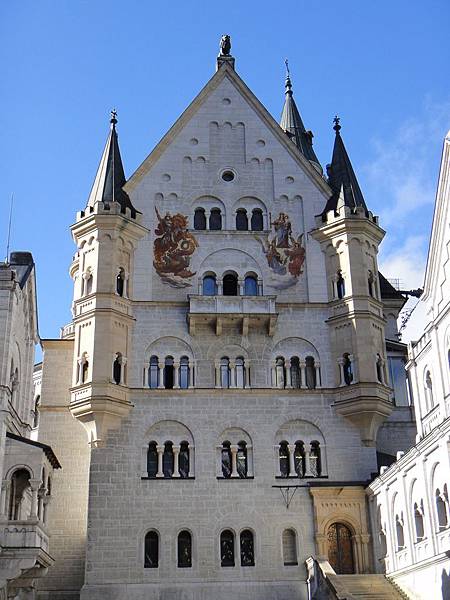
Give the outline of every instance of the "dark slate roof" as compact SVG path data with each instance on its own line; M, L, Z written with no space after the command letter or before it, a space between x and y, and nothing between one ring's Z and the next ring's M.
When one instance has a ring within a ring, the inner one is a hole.
M99 202L109 203L116 202L120 204L122 212L129 208L133 217L136 217L136 212L127 193L122 189L126 181L118 141L116 126L117 121L115 111L112 111L110 123L111 123L110 131L89 198L87 203L87 207L92 207Z
M46 456L50 463L55 469L62 468L57 458L52 449L49 445L39 442L14 434L10 432L6 432L6 437L16 441L37 447L43 450Z
M293 97L292 85L289 73L288 71L286 78L285 89L285 100L280 122L280 126L294 143L307 160L308 160L318 169L322 172L322 168L316 155L313 149L312 141L313 135L311 131L306 131Z
M333 192L326 205L323 214L331 210L336 210L340 201L354 211L358 207L363 207L368 216L368 210L366 204L340 133L341 125L340 127L339 120L336 116L334 128L336 134L331 165L327 166L328 177L328 181Z
M378 271L379 282L380 288L380 294L382 299L393 299L406 300L405 296L404 296L384 277L380 271Z
M17 280L22 290L29 276L33 269L34 265L34 261L31 252L21 252L17 251L15 252L11 252L9 260L9 265L13 268L17 275Z

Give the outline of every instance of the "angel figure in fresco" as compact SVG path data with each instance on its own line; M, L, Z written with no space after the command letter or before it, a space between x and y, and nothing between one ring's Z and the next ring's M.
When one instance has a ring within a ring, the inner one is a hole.
M305 250L302 244L303 238L303 234L298 236L297 240L291 235L292 246L290 249L286 249L285 253L289 260L288 265L288 271L292 276L297 277L303 272L303 266L305 258Z
M272 223L272 232L264 239L257 237L260 243L267 260L268 265L277 280L274 286L282 289L295 284L298 278L303 272L303 267L305 259L305 249L303 246L303 233L295 238L292 232L292 225L288 214L281 211L278 216ZM285 278L286 274L290 277Z
M155 233L157 237L154 241L154 259L153 263L156 270L160 276L167 275L173 275L179 278L185 279L194 276L196 273L189 270L191 256L199 245L195 237L187 231L188 219L186 216L179 214L171 215L168 211L163 218L155 206L158 223Z

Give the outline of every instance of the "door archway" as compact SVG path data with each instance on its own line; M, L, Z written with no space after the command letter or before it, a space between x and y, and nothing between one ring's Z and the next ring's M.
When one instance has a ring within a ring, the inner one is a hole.
M355 574L355 569L352 542L352 534L349 528L345 525L341 523L334 523L329 526L327 533L328 549L328 561L337 574Z

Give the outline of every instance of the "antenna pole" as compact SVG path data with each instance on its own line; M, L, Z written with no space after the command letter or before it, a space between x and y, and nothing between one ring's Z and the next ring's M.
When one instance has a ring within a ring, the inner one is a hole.
M7 240L6 251L6 255L5 262L8 263L9 255L10 241L11 231L12 215L13 209L14 193L11 194L10 207L9 216L8 231Z

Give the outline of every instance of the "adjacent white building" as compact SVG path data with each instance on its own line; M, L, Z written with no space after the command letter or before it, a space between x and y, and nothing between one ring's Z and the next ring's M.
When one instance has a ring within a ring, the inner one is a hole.
M375 547L375 555L379 571L384 571L414 599L439 598L445 600L450 597L450 517L448 491L450 479L449 449L450 433L450 131L445 138L428 257L422 301L426 306L426 321L422 337L408 347L409 359L407 368L417 416L417 444L404 454L400 453L397 462L381 474L368 488Z

